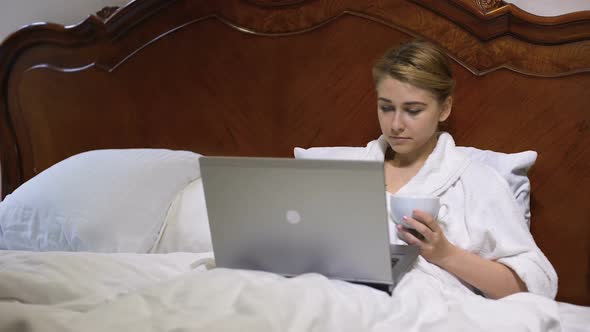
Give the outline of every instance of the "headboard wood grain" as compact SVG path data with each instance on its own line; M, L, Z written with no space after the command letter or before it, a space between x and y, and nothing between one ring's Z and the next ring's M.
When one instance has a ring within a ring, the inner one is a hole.
M32 25L12 34L0 47L0 149L3 195L9 194L19 185L55 163L77 153L93 149L143 147L183 149L210 155L291 156L294 146L362 145L379 135L374 88L370 72L373 61L388 47L418 37L437 42L454 60L453 68L458 80L454 109L449 126L459 144L506 152L536 150L540 157L530 173L532 184L532 233L557 270L560 279L558 300L590 306L590 150L590 29L590 11L553 18L537 18L501 1L455 0L365 0L266 1L262 0L137 0L118 10L106 10L69 29L55 24Z

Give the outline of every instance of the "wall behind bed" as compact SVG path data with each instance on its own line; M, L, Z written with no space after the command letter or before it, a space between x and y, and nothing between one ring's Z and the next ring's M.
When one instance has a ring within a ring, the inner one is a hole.
M549 0L504 0L504 2L513 4L530 13L541 16L556 16L579 11L590 10L590 1L586 0L569 0L565 1Z

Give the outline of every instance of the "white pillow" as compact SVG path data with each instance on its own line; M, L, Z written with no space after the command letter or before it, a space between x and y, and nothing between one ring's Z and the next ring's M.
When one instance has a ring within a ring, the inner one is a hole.
M471 158L487 165L496 170L501 176L505 178L519 205L523 211L527 225L530 225L530 182L527 173L536 160L538 154L534 151L526 151L518 153L507 154L488 150L482 150L471 147L456 147ZM361 158L366 154L366 147L317 147L305 149L296 147L294 150L294 155L296 159L322 159L353 160Z
M0 249L52 251L131 252L142 253L148 252L156 242L170 205L176 195L192 181L200 176L198 159L200 155L192 152L155 149L125 149L121 150L97 150L75 155L52 166L20 186L0 204Z
M304 149L305 148L294 147L294 155L295 159L316 159L339 160L357 160L363 158L367 149L366 147L315 147Z
M527 227L530 226L530 189L530 181L527 175L528 171L534 164L538 155L536 151L526 151L515 153L504 153L487 150L482 150L471 147L457 147L467 154L472 159L487 165L496 170L507 182L518 204L523 211Z
M161 239L152 251L156 253L185 252L207 252L212 251L212 243L208 218L203 188L202 178L199 177L189 185L181 192L177 196L169 209Z

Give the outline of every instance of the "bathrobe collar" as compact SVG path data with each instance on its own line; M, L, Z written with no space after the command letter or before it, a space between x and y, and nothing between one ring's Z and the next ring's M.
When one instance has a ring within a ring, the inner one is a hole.
M420 170L411 180L398 191L398 194L409 195L433 195L438 196L448 189L451 185L455 183L471 162L470 158L455 148L455 143L451 135L445 132L439 132L437 145ZM383 161L388 144L383 135L376 140L369 142L367 146L365 158L369 160L376 160Z

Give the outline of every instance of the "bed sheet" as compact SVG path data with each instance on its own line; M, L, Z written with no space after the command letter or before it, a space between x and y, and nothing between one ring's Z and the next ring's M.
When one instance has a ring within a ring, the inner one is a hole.
M590 331L590 307L586 307L582 306L574 305L568 303L558 302L559 310L562 326L562 331L573 332L586 332Z
M0 251L0 331L102 331L106 330L131 331L251 331L413 331L468 330L495 331L500 329L514 331L582 331L590 325L590 308L560 303L529 294L517 294L499 301L487 300L478 296L459 295L444 289L438 289L429 276L414 270L404 278L392 296L370 288L329 279L317 274L308 274L293 278L285 278L270 273L216 268L211 270L213 259L212 253L134 254L115 254Z

